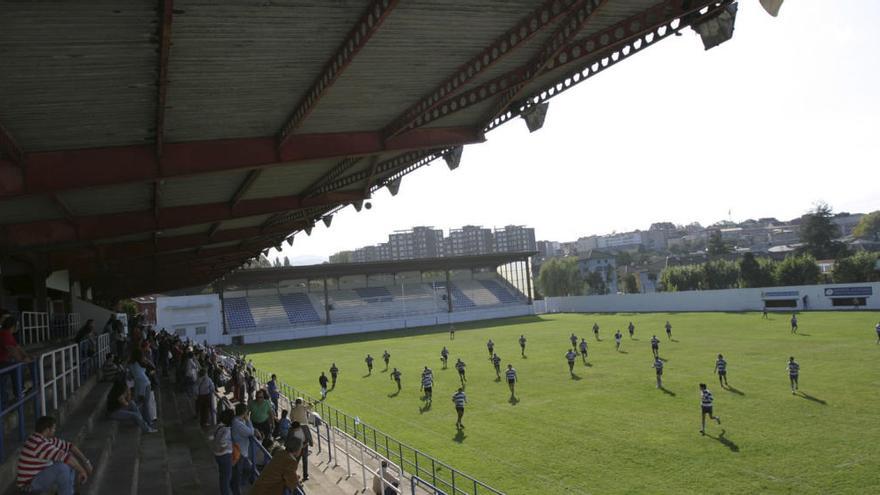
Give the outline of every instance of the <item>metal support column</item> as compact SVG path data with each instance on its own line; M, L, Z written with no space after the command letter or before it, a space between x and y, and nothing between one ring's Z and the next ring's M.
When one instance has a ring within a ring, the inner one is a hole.
M451 288L451 279L449 270L446 270L446 283L447 305L448 313L452 313L453 311L452 295Z
M325 311L326 325L330 325L331 323L330 311L329 298L329 293L327 285L327 280L325 277L323 280L324 297Z
M532 286L531 267L530 259L526 259L526 271L527 293L528 303L529 305L533 304Z

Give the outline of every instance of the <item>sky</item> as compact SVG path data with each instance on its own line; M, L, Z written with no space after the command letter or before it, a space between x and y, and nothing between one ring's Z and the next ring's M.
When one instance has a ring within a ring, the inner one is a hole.
M784 220L799 217L819 201L827 202L835 211L866 212L880 209L880 57L876 51L880 44L880 1L788 0L775 19L764 12L757 0L741 0L733 39L706 52L697 34L688 29L679 37L670 37L552 99L543 128L530 135L522 119L513 120L487 134L487 142L465 147L460 167L452 172L441 159L404 177L398 196L392 197L385 188L373 195L371 210L344 209L335 216L329 229L319 222L309 237L298 233L291 248L285 244L280 256L288 256L293 264L320 263L336 252L386 242L390 232L426 225L447 230L469 224L492 228L512 224L534 227L537 240L572 241L579 237L645 229L655 222L712 224L716 221L768 217ZM270 259L280 255L272 249Z

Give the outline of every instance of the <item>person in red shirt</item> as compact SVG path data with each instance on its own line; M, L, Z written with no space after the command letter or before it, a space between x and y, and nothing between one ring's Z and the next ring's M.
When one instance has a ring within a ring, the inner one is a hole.
M8 316L2 320L2 325L0 325L0 370L19 363L26 363L33 360L21 347L17 342L14 333L16 332L17 322L14 317ZM4 403L8 403L7 399L6 376L8 376L12 384L12 389L16 393L21 391L15 391L15 376L13 371L0 375L0 394Z
M59 495L74 495L75 481L85 483L92 471L91 463L76 446L55 436L56 422L52 416L44 416L37 419L35 432L29 436L21 450L16 467L16 483L19 488L26 492L42 493L54 488Z

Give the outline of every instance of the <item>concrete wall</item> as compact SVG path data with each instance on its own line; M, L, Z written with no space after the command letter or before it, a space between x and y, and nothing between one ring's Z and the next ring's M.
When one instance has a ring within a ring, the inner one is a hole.
M223 335L221 305L219 295L215 294L202 295L171 297L156 297L156 309L157 329L164 329L171 333L178 333L182 336L200 343L207 340L209 344L221 344L228 343L229 337ZM196 333L201 331L203 328L205 333Z
M849 288L871 288L872 295L866 297L867 305L858 309L880 310L880 283L863 283L861 284L835 284L766 288L671 292L639 294L546 298L542 304L536 304L536 313L575 312L645 312L668 311L684 312L691 311L760 311L764 306L764 297L770 292L797 292L797 308L776 308L777 311L810 310L831 310L852 311L854 306L833 306L831 294L833 289ZM803 304L803 296L807 296L807 309Z
M80 315L80 324L84 324L89 319L94 320L94 326L97 332L101 332L105 324L114 312L110 310L93 304L73 296L72 301L72 311Z

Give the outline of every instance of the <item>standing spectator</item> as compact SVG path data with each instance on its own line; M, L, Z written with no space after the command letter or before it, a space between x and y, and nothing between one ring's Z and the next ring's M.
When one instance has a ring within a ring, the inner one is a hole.
M33 360L18 344L14 334L17 328L17 322L14 317L8 316L2 320L0 327L0 369L19 363L31 362ZM0 401L5 404L8 404L7 395L4 376L9 376L12 383L12 389L15 393L15 378L11 372L0 377Z
M135 403L131 399L130 389L122 382L115 382L111 388L107 398L107 411L111 419L122 421L131 421L138 425L144 433L154 433L158 431L150 426Z
M281 411L281 418L276 426L275 435L283 440L288 436L289 431L291 427L291 421L288 416L289 411L285 409Z
M284 493L289 493L293 495L304 495L297 475L297 471L303 446L302 439L290 434L285 443L285 451L278 455L274 456L262 472L250 491L250 495L276 495Z
M233 410L227 409L219 413L219 422L214 431L213 438L212 449L218 466L220 491L221 495L230 495L232 488L232 454L233 450L231 434L231 426L234 415Z
M291 430L298 424L304 442L302 455L303 475L303 480L309 479L308 472L308 457L310 452L310 448L314 446L313 438L309 426L308 416L311 413L309 404L305 403L302 397L295 398L292 414L292 423Z
M192 397L195 397L195 383L198 378L199 370L200 369L197 361L191 351L187 351L184 357L184 381L186 393Z
M56 422L53 417L44 416L37 419L35 431L25 442L19 455L17 466L16 484L23 492L42 493L54 489L60 495L74 495L75 480L85 484L92 471L92 467L90 462L77 447L70 443L54 436L56 431Z
M115 343L117 356L121 359L125 359L125 351L126 339L124 325L113 314L111 317L111 326L113 339Z
M271 403L266 398L266 394L264 390L258 390L256 393L256 399L248 404L251 419L255 428L261 433L263 438L271 438L271 433L274 426L274 417Z
M146 418L150 416L147 411L147 401L151 389L149 380L146 369L143 365L142 360L143 357L140 349L134 348L129 361L129 369L134 381L134 396L136 401L141 408L144 417Z
M255 400L255 395L257 387L256 383L256 379L251 371L247 371L245 374L245 380L247 400L249 404Z
M259 432L255 431L250 418L250 412L246 405L240 403L235 405L235 417L232 422L231 431L231 436L233 444L233 458L236 458L235 451L238 450L239 456L237 462L234 462L234 467L232 475L232 490L234 495L240 495L240 487L246 479L248 483L252 484L254 480L253 466L249 457L249 444L251 440L260 441Z
M271 374L271 379L267 383L267 387L268 393L274 409L277 414L278 408L278 404L280 396L278 389L277 382L277 378L275 374Z
M208 426L211 419L212 401L215 390L215 385L211 378L207 376L207 372L204 368L199 371L197 382L195 386L197 395L196 398L196 409L202 426Z

